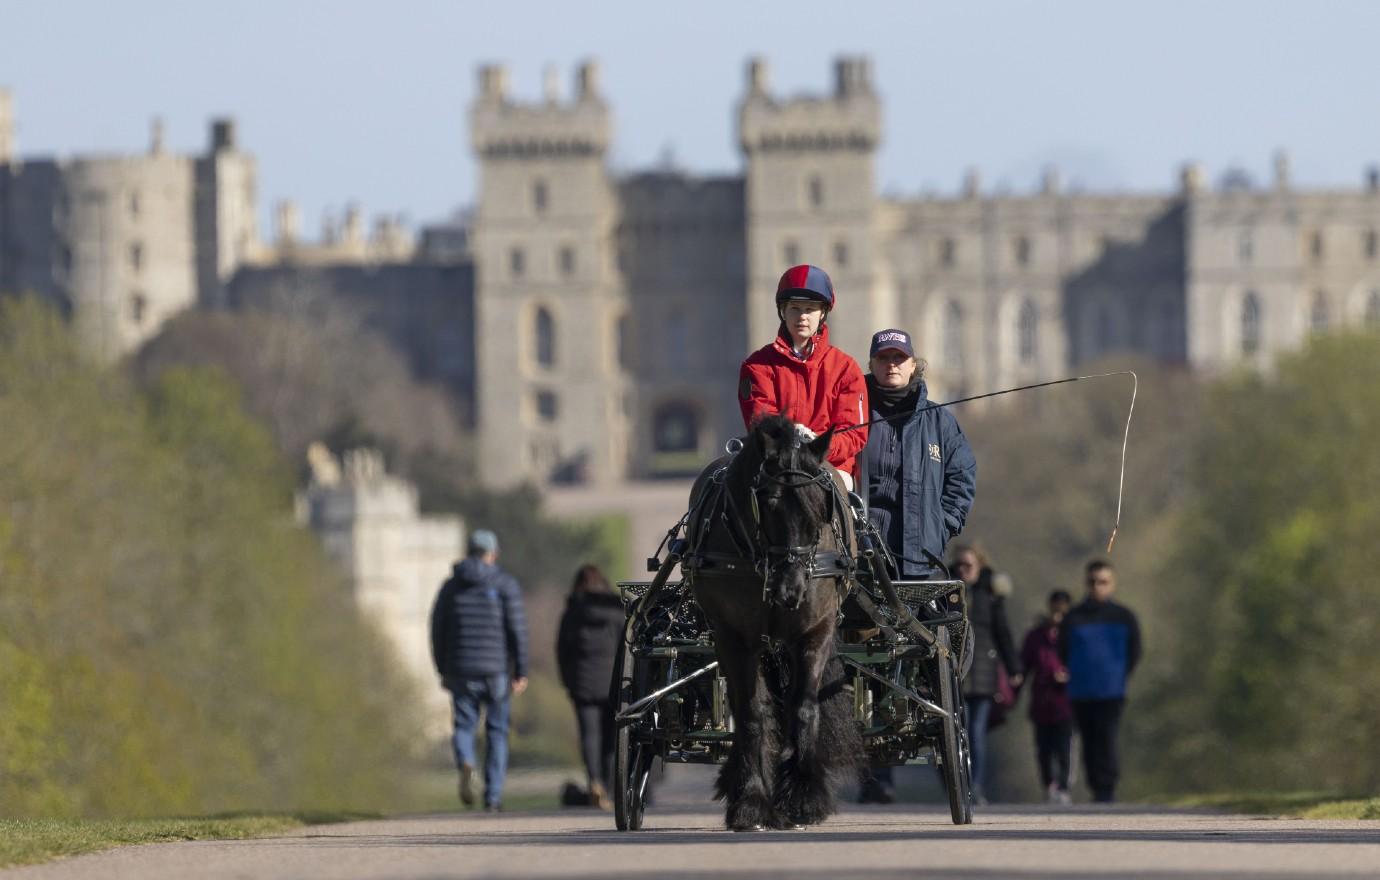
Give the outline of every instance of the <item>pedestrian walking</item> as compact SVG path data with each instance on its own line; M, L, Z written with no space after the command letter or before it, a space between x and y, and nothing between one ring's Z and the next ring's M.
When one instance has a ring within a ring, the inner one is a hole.
M1004 671L1013 691L1021 687L1022 676L1005 609L1005 601L1014 587L1008 574L995 571L985 556L974 546L958 546L955 550L951 567L953 574L965 582L970 629L973 645L972 664L963 681L971 761L971 776L975 803L985 804L989 757L987 744L994 699L1001 690L1000 677Z
M598 567L584 564L576 573L558 631L556 653L561 680L573 704L578 724L582 757L587 775L589 804L604 809L612 809L609 792L614 744L614 714L611 699L611 683L616 654L622 643L625 614L622 602Z
M1068 691L1080 737L1088 782L1096 802L1113 802L1119 776L1118 734L1125 702L1127 682L1141 656L1140 632L1136 616L1126 607L1112 600L1117 585L1115 571L1110 563L1095 559L1086 566L1087 595L1084 601L1069 611L1059 628L1059 654L1069 672Z
M499 541L491 530L479 529L470 538L467 558L455 565L451 577L442 585L431 613L431 645L434 664L453 700L453 749L459 775L459 797L466 806L475 806L475 733L483 715L486 740L483 804L486 811L499 811L507 766L510 696L526 690L528 662L526 623L520 589L515 579L498 567Z
M1063 590L1055 590L1048 598L1048 614L1040 619L1027 633L1023 641L1021 659L1027 681L1030 686L1029 715L1034 728L1037 763L1047 803L1070 804L1070 767L1073 726L1073 712L1067 689L1069 673L1058 653L1059 626L1071 606L1071 595Z

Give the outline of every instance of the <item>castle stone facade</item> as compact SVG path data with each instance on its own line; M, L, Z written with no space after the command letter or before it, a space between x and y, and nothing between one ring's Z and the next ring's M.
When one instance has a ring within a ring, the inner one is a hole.
M255 230L254 158L236 148L233 123L217 121L204 156L168 156L157 131L145 157L16 159L11 101L0 91L0 292L38 292L64 306L99 355L110 359L137 346L170 314L187 307L297 309L332 301L354 308L403 350L419 377L447 384L477 435L482 471L492 484L615 481L692 473L742 430L734 393L740 360L775 334L774 285L784 267L812 261L832 274L840 302L830 321L833 342L862 358L873 330L899 325L915 335L934 397L943 399L1062 376L1104 356L1126 351L1204 371L1266 366L1316 332L1380 320L1380 171L1371 169L1356 189L1303 191L1291 182L1287 157L1277 156L1272 180L1260 186L1230 172L1214 188L1197 165L1184 165L1174 186L1161 193L1086 193L1067 188L1052 168L1032 193L989 192L974 171L954 196L886 197L877 194L876 154L886 127L867 58L837 58L830 93L786 99L773 93L765 61L750 61L736 113L744 169L737 176L697 176L666 168L614 174L607 159L617 131L594 63L580 65L569 97L550 76L543 96L529 101L511 95L502 66L483 66L469 114L470 146L478 162L477 202L462 221L423 230L417 241L386 217L366 241L356 210L328 223L319 242L303 241L293 207L279 206L275 242L261 243Z

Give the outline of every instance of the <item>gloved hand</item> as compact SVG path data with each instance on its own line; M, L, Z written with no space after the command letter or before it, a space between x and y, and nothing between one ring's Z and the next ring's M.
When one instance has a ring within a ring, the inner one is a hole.
M797 433L803 442L813 441L818 435L813 430L802 424L796 422L795 427Z

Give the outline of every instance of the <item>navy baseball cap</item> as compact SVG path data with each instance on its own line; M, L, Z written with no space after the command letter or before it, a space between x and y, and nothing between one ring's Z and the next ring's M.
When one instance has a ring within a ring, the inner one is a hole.
M869 358L875 357L879 352L888 349L896 349L913 358L915 357L910 335L903 330L895 329L885 329L873 334L869 352Z

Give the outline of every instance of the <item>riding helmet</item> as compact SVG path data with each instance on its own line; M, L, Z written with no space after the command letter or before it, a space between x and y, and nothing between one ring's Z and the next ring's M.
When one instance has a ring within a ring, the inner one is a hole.
M826 311L831 311L835 303L835 296L831 280L825 271L814 265L804 264L791 267L781 276L775 298L779 309L788 300L811 300L823 303Z

